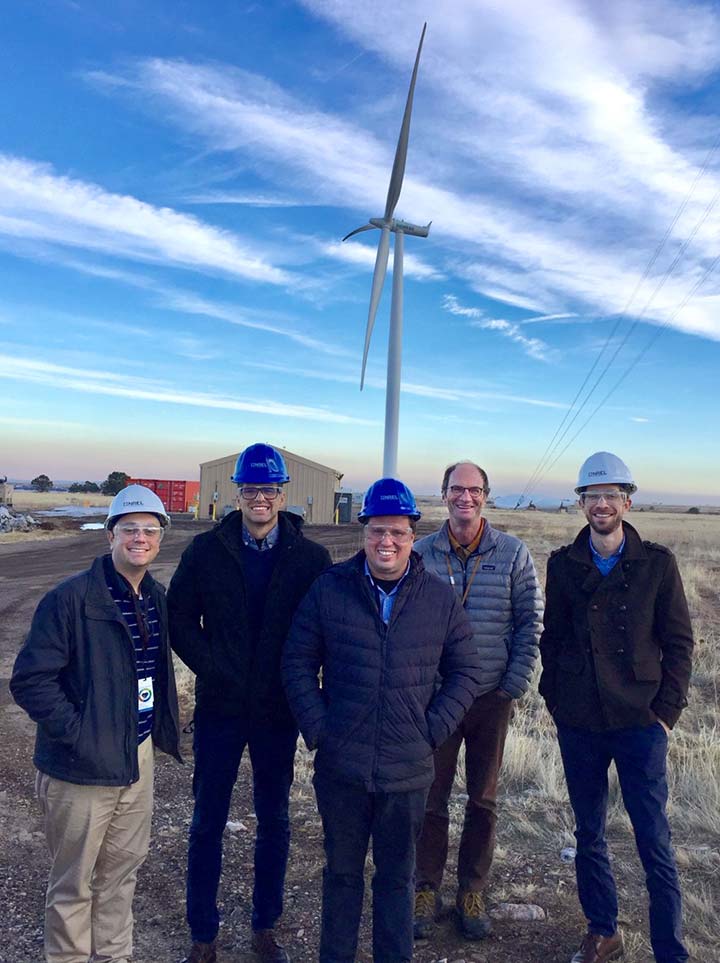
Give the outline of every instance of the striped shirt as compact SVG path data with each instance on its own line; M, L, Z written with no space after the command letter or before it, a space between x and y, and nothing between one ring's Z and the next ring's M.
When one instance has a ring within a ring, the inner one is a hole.
M141 681L151 679L154 687L157 675L157 665L161 639L158 613L149 594L142 595L142 582L137 596L129 583L115 568L110 555L105 555L104 560L105 579L109 591L117 607L131 634L134 647L139 692ZM138 712L138 743L142 743L151 734L153 718L153 709L146 709Z

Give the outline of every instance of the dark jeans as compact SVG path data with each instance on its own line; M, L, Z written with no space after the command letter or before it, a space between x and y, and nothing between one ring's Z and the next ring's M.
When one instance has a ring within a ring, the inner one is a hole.
M193 792L195 804L189 836L187 893L187 917L193 941L211 942L218 933L220 919L216 901L222 863L222 836L228 817L232 793L243 751L248 746L253 772L253 800L257 820L252 925L254 930L271 928L282 913L283 889L289 849L290 832L288 806L297 737L297 730L273 730L251 726L242 719L199 710L195 715Z
M318 806L323 825L326 865L323 871L323 901L319 963L355 963L364 892L364 870L369 841L371 836L375 869L373 880L373 960L377 963L407 963L413 956L414 859L415 842L422 822L426 791L372 793L316 773L314 780Z
M668 795L666 775L667 736L659 722L648 726L598 732L557 725L558 735L570 800L575 817L577 846L576 869L579 899L592 933L608 936L616 931L618 911L617 893L609 862L605 833L608 792L608 771L611 760L615 762L625 807L633 827L638 852L644 868L648 892L651 943L657 963L684 963L689 956L682 942L681 895L665 809Z
M468 799L458 856L458 883L461 891L481 891L486 885L494 853L496 832L498 780L509 723L513 712L513 702L492 691L477 698L457 730L434 754L435 778L429 793L423 827L417 846L417 885L439 890L448 856L449 804L461 744L465 739L465 764Z

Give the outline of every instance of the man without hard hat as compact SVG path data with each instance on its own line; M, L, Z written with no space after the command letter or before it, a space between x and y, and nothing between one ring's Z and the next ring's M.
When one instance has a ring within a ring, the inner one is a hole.
M303 536L301 517L285 511L284 485L290 481L281 452L260 442L245 449L238 458L232 479L238 486L240 510L231 512L213 529L197 536L182 556L168 593L171 645L196 676L194 731L194 812L189 834L187 909L192 945L185 963L215 963L220 918L217 903L222 857L222 839L242 755L247 747L252 768L254 809L257 818L251 949L260 960L281 963L289 957L277 940L274 927L281 914L290 836L288 806L298 732L281 686L280 667L282 650L294 611L314 580L331 563L327 550Z
M454 731L475 697L480 672L477 647L460 602L449 587L428 574L413 547L416 522L420 515L411 491L397 479L383 478L368 489L359 518L364 527L364 549L348 561L333 567L316 581L294 618L283 661L283 677L288 697L308 748L316 748L314 786L324 829L325 862L319 963L355 960L363 901L365 860L370 838L373 850L373 959L379 961L410 961L413 951L414 847L433 773L432 752Z
M542 597L533 561L525 545L517 537L497 531L482 515L490 489L486 472L473 462L461 461L446 468L440 488L450 516L441 529L416 543L426 568L450 586L467 613L481 658L480 690L463 722L435 752L435 777L429 794L424 823L417 850L417 888L415 910L415 938L429 937L440 909L440 889L448 854L449 804L461 744L465 742L465 767L468 798L458 853L456 906L459 929L467 940L480 940L491 932L491 922L485 908L483 894L487 886L495 845L498 778L513 705L527 690L536 659L542 614Z
M625 519L636 487L629 468L614 454L597 451L581 466L576 491L587 523L573 543L551 554L547 572L545 627L540 644L543 668L539 689L555 721L569 795L576 823L578 895L589 927L571 963L602 963L623 954L623 939L618 927L618 902L605 839L609 765L614 761L626 810L630 818L649 893L650 937L656 963L682 963L688 959L681 932L681 895L665 809L667 797L666 758L669 734L687 703L693 641L689 612L675 558L667 548L644 540Z
M137 872L148 852L153 798L153 745L181 760L178 751L178 716L174 674L168 640L164 590L147 571L157 556L169 516L157 495L141 485L130 485L112 499L106 523L110 552L96 559L90 569L61 583L41 600L14 666L10 687L15 700L37 724L34 762L37 769L36 788L52 863L46 897L44 942L46 963L99 960L128 963L132 956L132 905Z

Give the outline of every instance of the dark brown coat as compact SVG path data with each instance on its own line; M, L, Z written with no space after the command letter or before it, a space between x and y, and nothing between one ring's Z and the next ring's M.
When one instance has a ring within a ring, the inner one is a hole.
M591 558L588 525L580 532L574 543L553 553L548 561L544 629L540 642L543 669L539 690L555 720L567 725L596 730L648 725L660 718L672 728L687 702L693 640L690 616L675 556L664 546L641 540L635 528L623 521L626 542L621 559L607 576L601 575Z

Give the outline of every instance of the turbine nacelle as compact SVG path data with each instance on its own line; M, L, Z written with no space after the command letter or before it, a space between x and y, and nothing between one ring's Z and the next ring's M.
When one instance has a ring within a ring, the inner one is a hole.
M380 229L387 227L391 232L396 233L401 230L404 234L419 237L427 237L431 226L432 221L425 225L415 225L403 220L393 218L388 224L381 218L370 218L369 224Z

